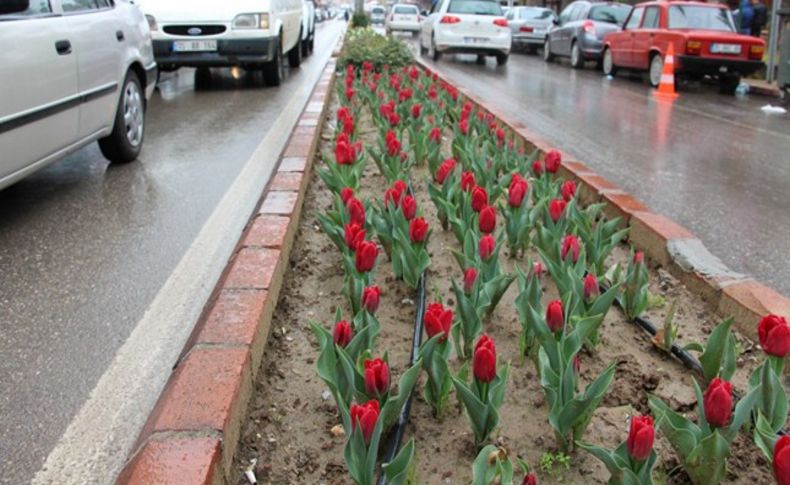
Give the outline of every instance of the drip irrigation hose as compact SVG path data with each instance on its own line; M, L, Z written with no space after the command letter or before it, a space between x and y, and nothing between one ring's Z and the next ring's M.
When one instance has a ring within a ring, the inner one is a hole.
M382 463L388 463L396 456L401 444L409 418L413 391L406 401L402 409L395 426L388 436ZM423 322L425 310L425 273L423 272L420 277L417 292L417 313L415 321L413 337L413 343L410 358L410 366L414 365L418 358L422 339L423 327ZM379 477L377 485L386 485L387 481L386 476L382 473Z

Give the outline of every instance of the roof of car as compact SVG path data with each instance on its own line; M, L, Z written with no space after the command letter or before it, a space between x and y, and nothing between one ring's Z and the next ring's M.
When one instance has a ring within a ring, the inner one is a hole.
M726 5L722 4L704 2L700 1L686 0L651 0L653 1L639 3L635 6L660 5L665 5L672 6L670 5L687 6L698 6L716 8L726 8Z

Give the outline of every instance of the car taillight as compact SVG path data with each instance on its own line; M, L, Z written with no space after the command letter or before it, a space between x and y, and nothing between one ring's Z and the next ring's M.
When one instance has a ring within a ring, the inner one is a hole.
M764 53L765 49L763 45L751 45L749 52L749 58L753 60L762 60Z
M500 18L493 20L494 25L501 27L508 27L508 23L506 19Z
M443 16L441 20L440 19L440 23L445 24L456 24L461 22L461 19L457 17L453 16Z
M686 44L686 55L700 55L701 51L702 43L703 42L690 40Z
M527 33L531 33L535 30L534 29L533 27L523 26L518 30L521 32Z
M583 31L586 33L593 35L595 34L595 26L593 22L588 20L582 24Z

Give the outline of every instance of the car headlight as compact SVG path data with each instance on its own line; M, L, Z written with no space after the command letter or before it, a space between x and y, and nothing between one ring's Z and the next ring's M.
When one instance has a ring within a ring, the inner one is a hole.
M151 15L146 14L145 17L148 23L150 31L154 31L158 30L158 27L156 19Z
M236 16L233 21L232 26L233 29L256 29L269 30L269 13L250 13L248 14L241 14Z

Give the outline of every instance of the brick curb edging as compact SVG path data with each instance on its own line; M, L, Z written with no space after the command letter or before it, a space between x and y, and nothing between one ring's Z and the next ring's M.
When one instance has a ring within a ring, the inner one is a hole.
M668 270L692 291L699 294L710 307L721 316L734 316L737 331L757 341L757 324L761 317L769 313L790 317L790 300L772 289L744 275L732 271L706 249L702 242L688 230L664 216L652 212L641 202L566 153L558 149L562 154L561 175L567 179L574 180L578 183L580 200L583 204L605 202L604 212L609 217L622 217L623 224L630 226L629 239L636 247L640 248L654 265L663 267ZM415 62L428 72L435 74L443 81L456 87L460 94L486 113L490 113L520 138L526 148L539 149L542 154L557 149L533 133L519 121L514 121L500 111L489 107L475 95L454 83L418 58Z
M116 484L163 485L222 485L236 482L231 469L239 438L241 424L261 362L271 326L271 322L297 230L314 157L320 140L321 127L326 118L335 74L336 60L330 58L282 152L277 166L227 265L201 315L160 397L150 415Z

